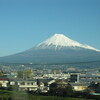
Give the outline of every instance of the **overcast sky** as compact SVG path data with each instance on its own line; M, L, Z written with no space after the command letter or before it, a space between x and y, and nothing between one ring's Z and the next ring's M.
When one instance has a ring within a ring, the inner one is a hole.
M37 44L41 42L50 37L56 33L61 33L72 39L84 44L87 44L94 47L98 49L100 49L100 0L0 0L0 56L4 56L16 53L18 53L31 48Z

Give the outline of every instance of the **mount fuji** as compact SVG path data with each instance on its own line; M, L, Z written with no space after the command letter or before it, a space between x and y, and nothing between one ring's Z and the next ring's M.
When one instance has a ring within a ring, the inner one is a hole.
M42 42L30 49L20 53L8 56L2 57L0 57L0 62L4 62L17 63L28 63L32 62L30 63L43 64L49 64L53 63L51 64L58 63L65 63L82 62L95 61L99 61L100 59L100 50L97 49L88 45L79 43L79 42L72 40L71 39L67 37L62 34L55 34L55 35L45 41Z

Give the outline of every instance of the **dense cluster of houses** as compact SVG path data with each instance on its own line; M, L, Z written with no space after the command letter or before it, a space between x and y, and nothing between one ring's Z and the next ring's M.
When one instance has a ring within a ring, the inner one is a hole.
M7 78L0 78L0 81L1 87L18 86L18 90L21 91L28 91L26 90L31 91L37 91L44 92L48 92L50 84L54 83L55 82L57 81L55 80L50 79L46 79L42 80L44 79L40 80L42 79L38 80L19 80L21 81L17 80L10 80ZM88 86L88 84L80 83L76 83L72 82L70 83L75 91L81 91L85 90ZM66 83L67 83L67 82L65 79ZM62 84L63 86L63 83Z
M23 77L21 79L17 77L12 77L14 78L10 77L9 79L8 75L5 76L7 76L6 78L2 77L0 79L0 87L6 88L10 87L17 87L18 91L32 91L36 92L47 93L50 89L50 85L58 81L58 80L60 81L62 80L66 82L67 85L69 83L72 87L74 91L82 92L88 89L89 89L90 84L93 80L95 84L98 82L100 82L100 74L93 74L89 73L87 74L80 72L82 73L62 73L57 71L57 72L53 74L54 73L45 73L41 75L40 73L38 76L38 74L30 79ZM90 88L93 94L94 92L95 94L95 87L93 87L93 84ZM10 74L14 75L16 75L19 73L14 73L16 72ZM61 83L62 87L64 85L63 82ZM95 86L97 86L96 84ZM14 89L16 88L12 88ZM24 77L24 74L23 75ZM99 89L100 91L100 88Z

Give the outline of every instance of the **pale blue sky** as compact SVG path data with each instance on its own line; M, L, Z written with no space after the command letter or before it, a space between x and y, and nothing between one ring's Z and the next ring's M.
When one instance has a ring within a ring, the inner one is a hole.
M0 0L0 56L4 56L16 53L21 52L30 48L31 48L42 41L50 37L54 34L56 33L60 33L64 34L68 37L81 43L87 44L94 47L98 49L100 49L100 0Z

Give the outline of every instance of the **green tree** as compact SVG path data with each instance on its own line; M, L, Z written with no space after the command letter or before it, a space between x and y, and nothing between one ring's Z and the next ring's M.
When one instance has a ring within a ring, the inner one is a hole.
M1 69L0 71L0 77L3 77L4 75L3 71Z
M8 86L7 90L12 91L18 91L19 90L19 86L16 84L14 85L12 85Z
M33 74L32 70L28 69L29 70L25 70L24 75L25 78L32 78Z
M68 83L62 80L58 80L60 81L57 81L53 83L50 85L50 89L49 93L52 95L59 96L72 96L73 95L73 91L72 86Z
M73 87L68 83L66 87L65 94L68 96L72 96L73 94Z
M0 82L0 87L1 89L2 85Z
M18 79L19 78L23 78L23 71L18 71L17 74Z
M88 85L88 89L95 91L95 92L100 93L100 82L94 83L96 82L91 82L89 86Z

